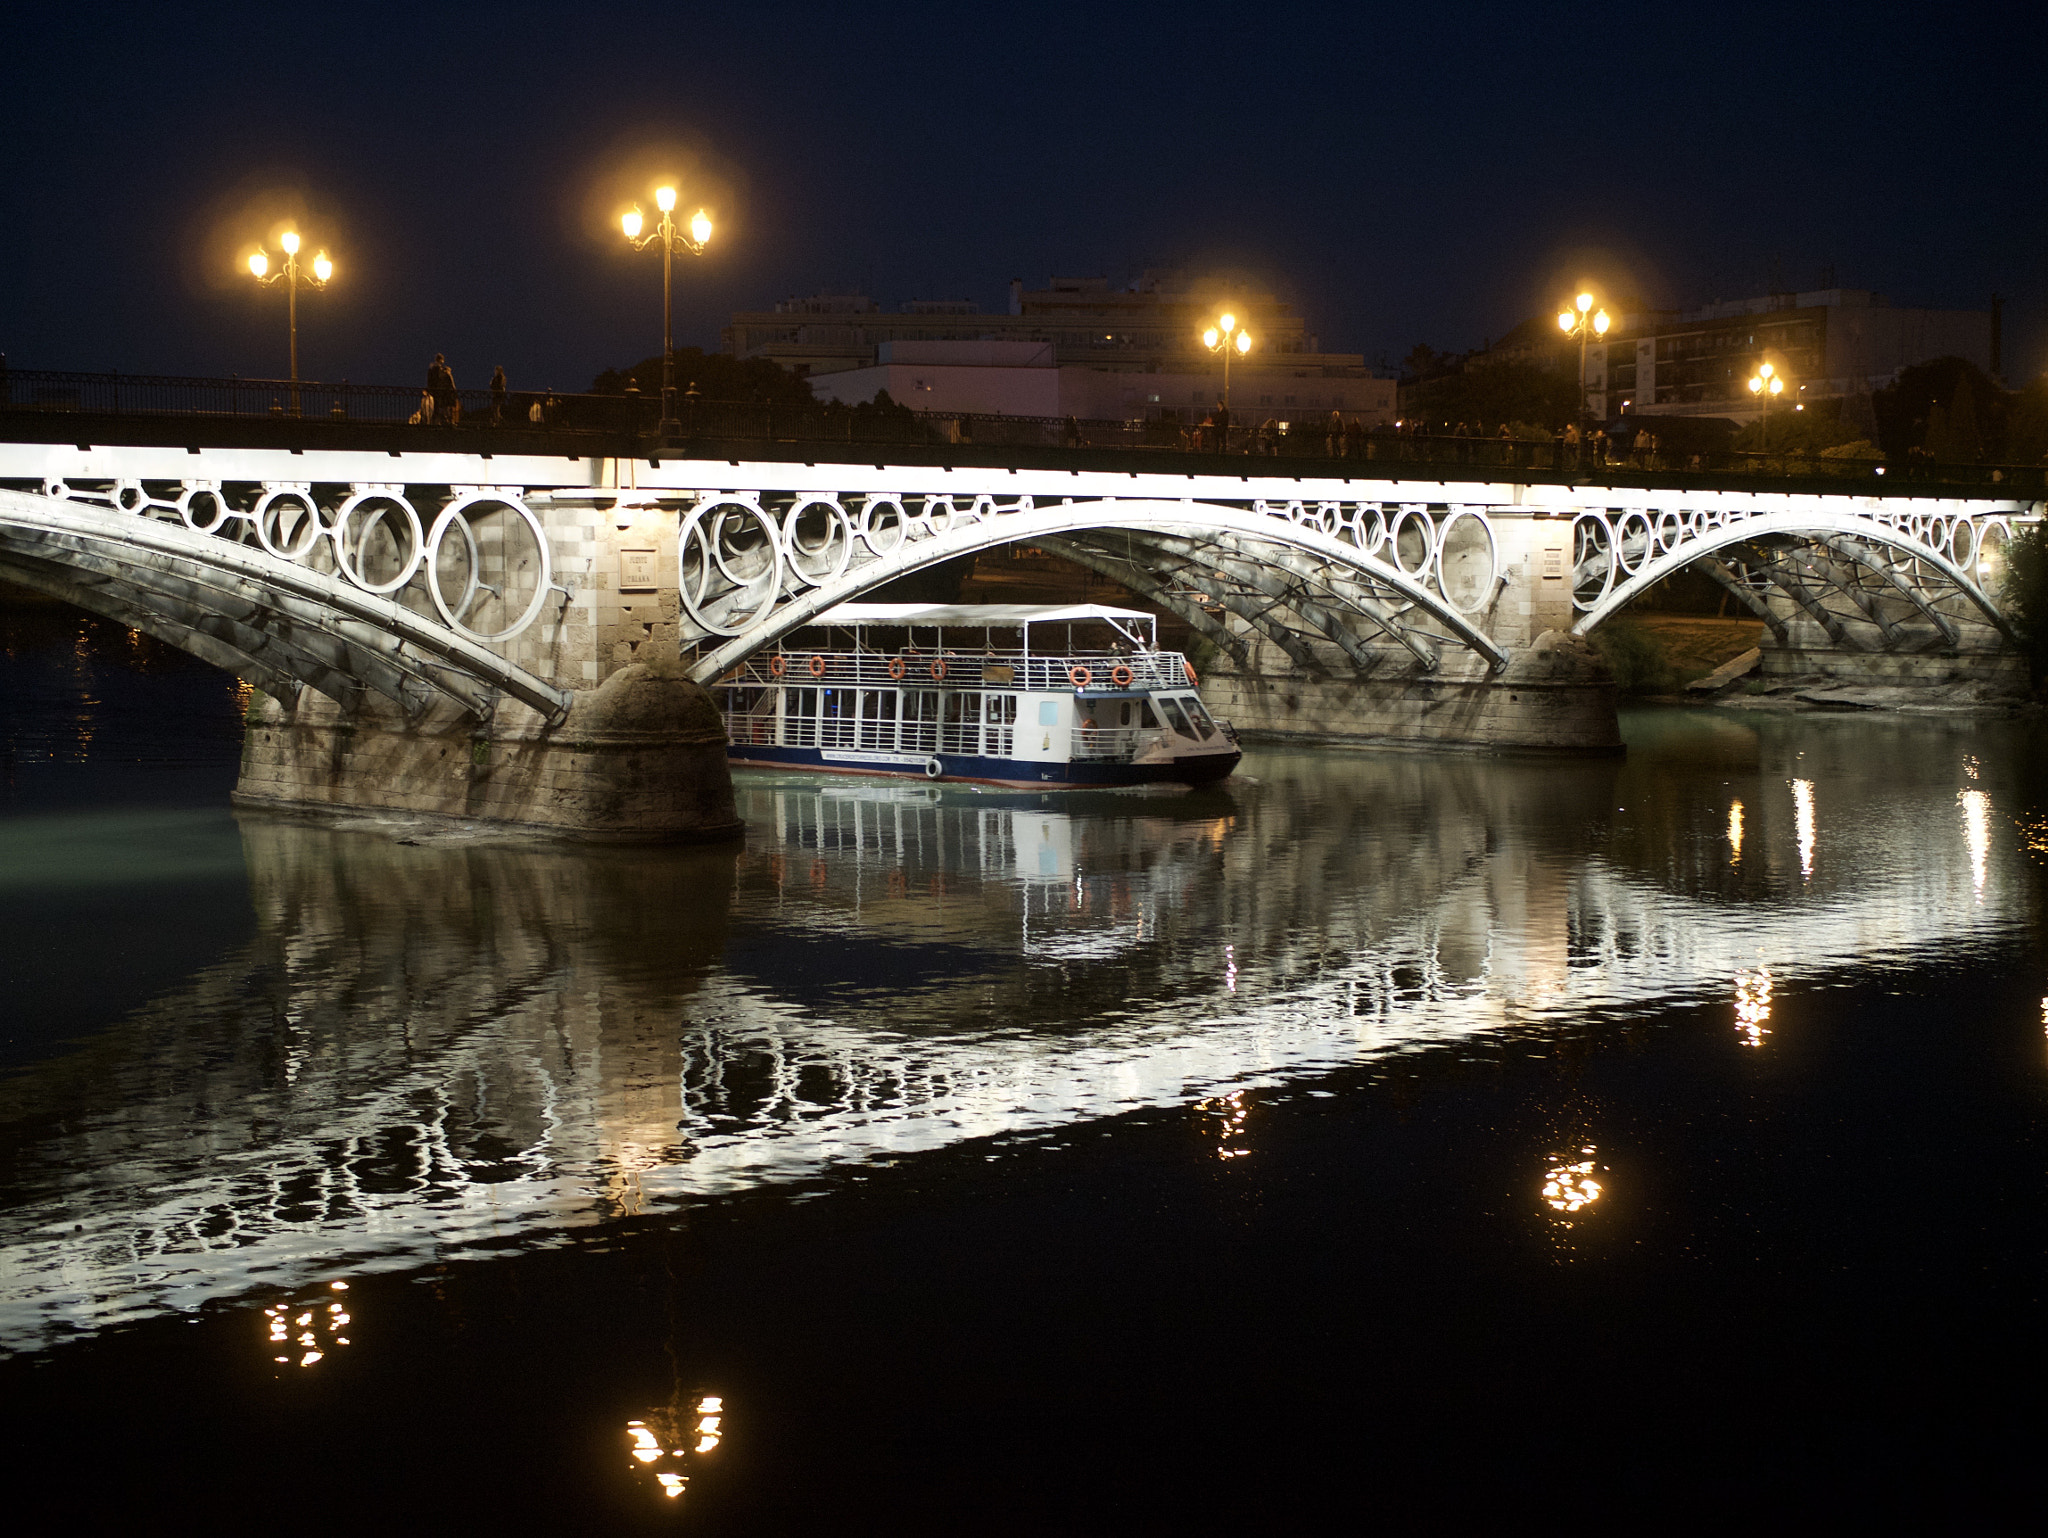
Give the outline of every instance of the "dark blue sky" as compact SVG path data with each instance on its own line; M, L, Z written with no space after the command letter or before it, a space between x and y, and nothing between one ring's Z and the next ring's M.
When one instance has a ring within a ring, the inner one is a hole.
M467 386L503 361L517 386L583 387L596 371L658 350L658 258L625 254L610 215L666 162L721 221L712 256L679 274L678 341L713 346L728 313L823 289L868 291L889 308L910 297L971 297L999 309L1009 279L1236 262L1263 274L1307 315L1325 347L1397 358L1416 341L1463 349L1542 309L1583 273L1667 305L1815 284L1823 267L1903 303L1980 307L1995 288L2009 295L2005 373L2014 381L2048 367L2048 230L2036 7L1575 6L1221 7L374 6L295 3L259 7L49 7L7 26L8 125L0 137L0 348L15 366L269 375L283 372L283 295L258 292L234 264L243 244L290 211L342 264L338 284L303 305L303 367L310 376L410 381L443 349Z

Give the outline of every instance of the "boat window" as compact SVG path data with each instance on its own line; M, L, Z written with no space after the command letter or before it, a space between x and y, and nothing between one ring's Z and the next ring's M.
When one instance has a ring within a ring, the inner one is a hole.
M1154 708L1152 700L1148 698L1140 701L1141 725L1148 729L1157 729L1161 724L1158 713Z
M786 745L805 746L817 746L818 689L814 688L790 688L783 689L783 711L784 715L782 740Z
M988 720L995 724L1007 724L1014 723L1017 717L1018 699L1013 695L990 695L988 699Z
M1132 702L1127 699L1119 702L1119 715L1118 726L1129 727L1132 722Z
M1211 719L1197 697L1187 696L1183 701L1188 715L1199 730L1201 735L1205 739L1216 735L1216 729Z
M863 691L861 698L859 747L868 750L893 750L896 746L897 691L891 690Z
M1058 702L1054 700L1044 700L1039 703L1038 722L1041 726L1052 726L1058 724L1059 715Z
M1179 735L1193 739L1196 735L1175 700L1169 697L1160 697L1157 703L1164 716L1169 727Z
M932 752L938 747L938 726L940 718L940 694L934 690L914 690L903 693L901 709L902 719L900 749L907 752Z

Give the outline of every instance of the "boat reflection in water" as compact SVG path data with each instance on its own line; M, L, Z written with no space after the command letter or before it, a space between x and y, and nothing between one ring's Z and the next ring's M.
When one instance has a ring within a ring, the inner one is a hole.
M242 1297L293 1309L266 1354L297 1359L343 1330L301 1327L331 1280L537 1243L623 1215L999 1134L1033 1134L1144 1106L1196 1105L1223 1159L1242 1157L1247 1094L1377 1057L1702 1001L1735 1005L1745 1040L1767 1051L1770 989L1831 968L1905 966L1935 948L1977 945L2027 917L1993 784L1970 781L1965 803L1939 738L1907 770L1845 740L1840 763L1717 720L1669 752L1650 744L1624 765L1268 752L1227 788L1056 795L741 773L745 848L595 850L244 817L240 832L256 914L256 940L70 1052L0 1081L0 1135L12 1178L0 1226L0 1345L23 1349L165 1310ZM1544 1201L1570 1215L1612 1203L1578 1136L1554 1146ZM642 1418L664 1460L719 1433Z

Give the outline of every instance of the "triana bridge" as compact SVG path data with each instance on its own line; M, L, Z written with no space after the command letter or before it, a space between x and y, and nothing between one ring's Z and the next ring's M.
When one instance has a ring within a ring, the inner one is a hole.
M2038 475L2018 495L1972 468L1967 484L1886 481L1877 465L1836 477L1786 473L1778 461L1688 471L1483 460L1495 446L1388 440L1371 460L1185 453L1159 449L735 438L669 443L603 430L450 430L290 417L260 420L17 409L0 412L0 575L115 619L239 674L265 692L243 789L253 797L458 813L618 834L722 831L720 725L704 702L655 704L647 670L710 684L833 606L933 565L1009 544L1042 547L1113 579L1203 638L1217 708L1253 730L1519 747L1608 748L1616 743L1611 690L1580 639L1653 585L1687 567L1703 569L1768 626L1770 646L1788 668L1922 679L1986 679L2015 667L1998 601L2007 541L2043 510Z

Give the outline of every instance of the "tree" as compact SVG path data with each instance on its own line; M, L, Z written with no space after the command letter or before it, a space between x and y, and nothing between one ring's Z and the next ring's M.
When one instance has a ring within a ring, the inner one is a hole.
M2003 456L2007 463L2034 465L2048 462L2048 374L2031 381L2012 397L2007 416L2006 440Z
M679 395L694 385L700 396L707 400L758 402L773 404L808 404L814 401L809 382L765 358L742 359L689 347L675 350L675 379ZM623 369L608 369L597 376L591 387L595 394L623 394L630 380L641 395L657 395L662 385L662 361L659 354Z
M1872 402L1883 449L1889 457L1902 458L1917 448L1945 459L1986 457L1996 461L2004 456L2007 393L1974 364L1960 357L1944 357L1903 369L1895 383L1876 393ZM1936 408L1940 408L1940 427L1936 428Z
M1445 375L1405 387L1402 392L1402 414L1447 427L1461 421L1493 428L1502 422L1529 423L1551 431L1562 426L1578 412L1579 394L1576 377L1566 378L1539 366L1523 363L1504 363Z

